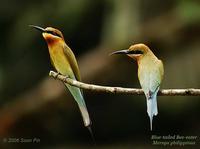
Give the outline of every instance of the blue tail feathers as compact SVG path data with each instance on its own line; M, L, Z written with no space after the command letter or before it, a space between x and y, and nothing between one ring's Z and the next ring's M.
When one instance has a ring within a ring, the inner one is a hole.
M65 83L65 84L70 91L72 95L76 101L78 105L82 115L83 119L83 120L85 127L87 127L91 125L91 122L87 108L82 94L81 90L78 88Z
M146 96L147 100L147 112L150 119L150 127L152 131L152 126L153 118L154 114L156 116L158 114L157 103L157 92L153 92L155 93L151 93L151 95Z

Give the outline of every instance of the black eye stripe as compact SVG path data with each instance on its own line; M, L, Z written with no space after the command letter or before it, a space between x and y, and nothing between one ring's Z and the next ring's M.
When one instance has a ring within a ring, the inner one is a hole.
M61 37L59 34L53 31L48 31L48 30L45 32L56 36Z
M46 33L53 34L53 32L51 31L46 31Z
M55 32L54 31L54 35L60 37L61 37L60 34L59 34Z
M129 51L128 54L142 54L144 53L140 50L132 50L134 51Z

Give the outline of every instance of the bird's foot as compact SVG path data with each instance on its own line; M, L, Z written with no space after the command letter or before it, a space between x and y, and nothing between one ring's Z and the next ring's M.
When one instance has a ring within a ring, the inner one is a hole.
M55 79L58 78L58 75L62 75L58 72L55 72Z
M71 78L67 75L65 75L65 80L68 80L66 79Z
M153 94L153 92L149 91L147 94L147 99L151 99Z

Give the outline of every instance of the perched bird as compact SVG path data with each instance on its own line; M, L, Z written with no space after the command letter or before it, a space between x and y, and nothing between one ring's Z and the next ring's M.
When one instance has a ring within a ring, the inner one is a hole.
M30 25L32 27L42 32L42 34L47 43L49 51L50 57L52 64L55 68L57 71L57 72L70 78L73 79L80 81L81 81L81 78L80 73L76 59L72 51L65 42L64 37L61 32L57 29L51 27L43 28L38 26ZM91 121L89 115L83 96L81 89L70 85L66 83L65 84L65 85L69 90L76 101L79 107L80 111L81 112L84 124L89 130L91 133L91 127L90 129Z
M138 76L140 84L145 94L147 102L147 112L150 119L150 128L152 131L152 124L153 116L158 114L157 103L157 94L159 90L161 82L163 78L164 73L164 69L162 61L157 58L149 48L149 47L144 44L135 44L131 46L130 45L129 49L124 50L116 51L110 54L125 54L132 58L136 60L138 65Z

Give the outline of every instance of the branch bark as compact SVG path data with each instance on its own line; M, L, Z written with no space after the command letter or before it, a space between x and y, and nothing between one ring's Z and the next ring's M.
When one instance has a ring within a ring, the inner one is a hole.
M89 84L74 80L70 78L57 73L53 71L50 71L48 75L56 79L60 80L73 86L88 90L99 92L113 93L130 94L139 95L143 95L144 93L142 89L132 88L113 87L104 86ZM190 88L186 89L165 89L159 90L158 95L161 96L200 96L200 89L197 89Z

